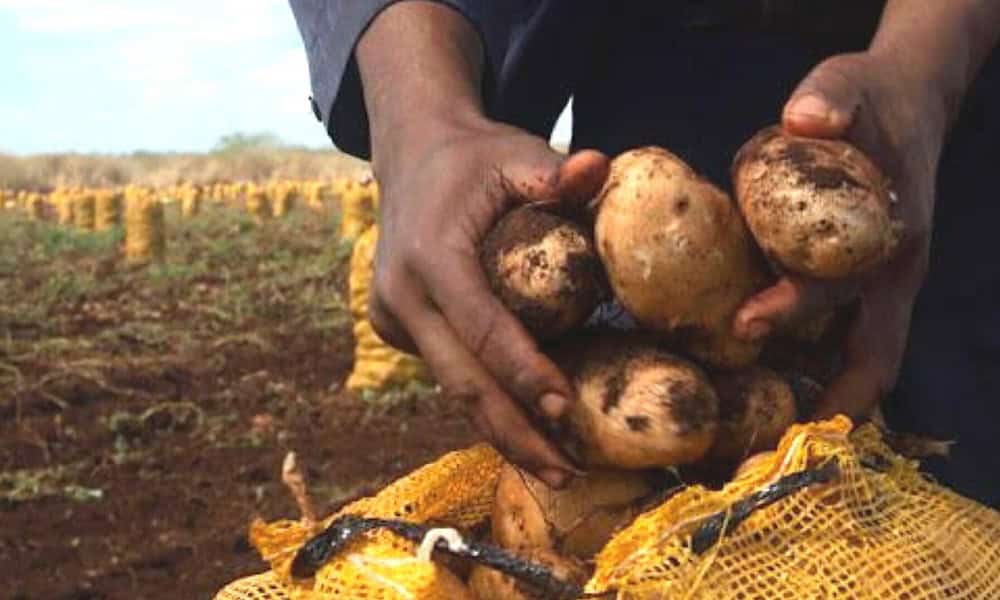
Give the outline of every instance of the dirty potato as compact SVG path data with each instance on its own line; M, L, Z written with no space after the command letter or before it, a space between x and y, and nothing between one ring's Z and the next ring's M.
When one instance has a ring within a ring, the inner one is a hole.
M549 339L566 332L581 324L608 294L605 276L590 234L584 227L572 221L531 206L522 206L513 210L503 217L485 239L481 249L481 263L494 292L537 339Z
M564 444L568 452L586 465L633 469L661 467L695 462L707 452L717 432L718 399L706 375L694 364L659 348L647 339L634 335L604 333L577 336L551 351L552 357L570 378L578 396L568 413L568 431Z
M626 152L613 160L610 175L599 196L595 233L597 248L615 295L643 327L670 335L678 345L698 359L718 368L736 368L752 364L761 350L760 344L743 342L732 336L732 322L736 311L745 300L768 285L771 277L733 201L722 191L699 176L678 157L659 147L646 147Z
M780 127L774 126L761 131L744 145L736 155L732 170L734 188L739 204L753 235L769 258L787 270L816 278L839 279L864 274L888 260L896 247L901 228L892 218L892 196L887 179L864 153L845 141L804 138L785 134Z

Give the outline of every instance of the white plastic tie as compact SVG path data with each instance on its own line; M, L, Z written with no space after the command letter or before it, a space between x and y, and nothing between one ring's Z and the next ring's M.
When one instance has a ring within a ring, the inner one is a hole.
M445 541L450 551L454 552L458 552L466 549L466 544L458 531L452 528L435 528L429 530L423 538L417 552L417 559L429 562L434 549L439 541Z

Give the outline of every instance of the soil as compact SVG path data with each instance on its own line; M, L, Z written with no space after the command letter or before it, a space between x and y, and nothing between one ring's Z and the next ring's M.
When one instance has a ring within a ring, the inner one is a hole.
M247 217L217 210L198 227L173 224L171 270L130 271L123 267L114 242L59 242L40 259L28 250L0 268L0 293L13 300L0 313L0 398L0 560L5 577L1 596L20 599L102 599L211 598L226 582L267 569L246 538L248 523L256 516L272 519L298 516L293 500L279 479L284 454L293 449L304 466L319 513L327 514L346 501L374 491L395 478L449 450L470 445L478 440L459 407L429 389L360 399L338 388L352 366L351 322L338 312L331 318L327 294L345 296L346 255L342 250L325 264L314 261L332 242L335 221L302 214L258 231L247 225ZM58 235L35 224L0 217L0 240L5 248L39 248L28 241ZM74 280L83 294L39 296L57 280L88 274L94 278ZM314 284L316 300L301 292L297 302L282 304L282 294L305 290ZM210 254L219 243L232 243L216 264ZM152 285L166 273L178 280L166 287ZM253 308L235 318L244 302L238 292L251 299Z

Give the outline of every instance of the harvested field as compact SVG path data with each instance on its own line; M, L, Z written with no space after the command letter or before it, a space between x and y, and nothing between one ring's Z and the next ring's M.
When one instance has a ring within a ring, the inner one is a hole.
M246 526L256 514L269 519L296 515L293 501L279 479L281 462L288 449L299 453L322 513L373 489L445 451L472 443L476 438L458 408L426 387L355 398L340 388L352 364L352 338L345 288L350 246L337 240L337 214L300 209L256 227L246 212L221 204L207 204L196 218L182 220L177 202L165 206L169 238L167 262L142 268L127 267L121 252L122 232L80 233L12 210L0 211L0 424L0 556L7 577L5 597L24 599L206 598L232 579L264 568L247 541Z

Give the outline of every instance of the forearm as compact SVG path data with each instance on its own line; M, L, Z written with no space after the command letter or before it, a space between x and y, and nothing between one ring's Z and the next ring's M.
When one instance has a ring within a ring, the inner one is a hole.
M965 93L1000 36L1000 0L952 0L940 1L914 0L889 0L870 50L874 54L882 56L897 66L901 75L907 79L915 93L922 93L931 104L943 133L957 113Z
M371 125L371 142L374 167L391 159L393 152L408 143L425 139L444 125L471 122L482 118L481 84L484 66L483 49L476 31L458 12L437 3L412 0L393 4L379 15L359 41L356 54L364 88L364 95Z

